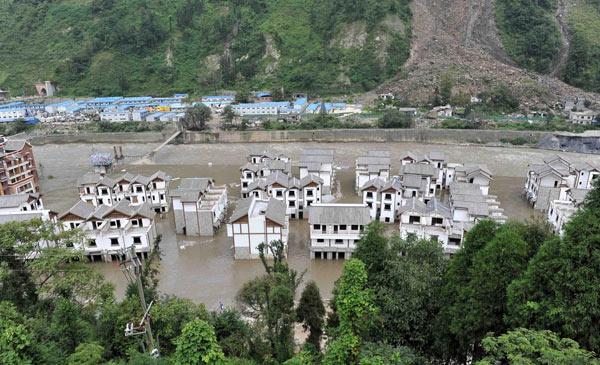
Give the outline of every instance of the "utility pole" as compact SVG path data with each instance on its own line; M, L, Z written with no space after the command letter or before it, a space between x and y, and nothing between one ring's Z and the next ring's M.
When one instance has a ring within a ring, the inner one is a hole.
M125 268L124 270L131 283L135 282L138 288L138 292L142 309L144 315L140 323L138 328L143 328L143 332L134 332L133 323L129 323L126 328L125 335L128 336L132 336L144 334L146 338L146 342L149 353L152 357L159 357L159 350L155 348L149 316L149 307L147 306L141 277L142 273L142 265L141 261L135 252L135 249L132 245L130 253L131 260L130 258L131 265ZM131 277L131 274L126 273L132 269L135 278ZM145 353L146 346L144 346L144 351ZM149 305L152 306L153 302Z
M141 276L142 270L142 264L140 259L136 256L134 245L131 248L131 254L132 262L134 265L135 274L137 279L138 289L140 300L142 307L143 312L146 313L147 307ZM150 354L152 354L154 350L154 342L152 334L150 322L147 316L145 320L146 333L147 341Z

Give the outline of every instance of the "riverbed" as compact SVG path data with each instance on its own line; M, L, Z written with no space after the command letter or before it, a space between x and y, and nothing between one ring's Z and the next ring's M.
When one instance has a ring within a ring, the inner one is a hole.
M304 147L330 147L336 150L336 164L342 168L336 172L342 194L339 202L361 202L354 190L354 165L356 157L365 154L371 149L386 149L391 152L393 173L397 173L399 166L398 156L407 151L422 154L431 151L445 151L450 162L486 163L495 175L489 193L496 195L509 218L523 220L539 216L527 203L521 194L528 163L539 163L554 152L536 149L406 143L279 143L264 146L271 150L285 153L296 161ZM264 272L260 260L234 260L229 237L228 239L224 224L214 237L188 237L175 234L172 211L162 219L157 219L159 232L163 237L160 247L164 255L161 265L160 289L163 293L189 298L196 302L204 302L209 309L216 309L220 303L232 306L237 292L245 282ZM218 185L227 184L231 213L239 196L239 167L244 164L249 144L168 145L155 155L152 161L139 164L131 164L159 144L121 144L125 158L115 169L115 174L127 172L149 175L160 169L174 178L170 187L177 187L179 178L194 177L213 177ZM112 144L64 144L36 146L34 150L40 174L43 199L46 207L61 213L77 202L76 179L90 169L89 157L91 153L112 152ZM310 260L308 248L308 224L304 221L291 220L288 261L291 267L305 273L304 282L315 279L324 298L330 298L334 281L339 278L344 261ZM104 273L107 279L115 284L117 296L123 296L126 281L117 263L95 263L94 266ZM581 161L600 166L600 155L559 153L572 162Z

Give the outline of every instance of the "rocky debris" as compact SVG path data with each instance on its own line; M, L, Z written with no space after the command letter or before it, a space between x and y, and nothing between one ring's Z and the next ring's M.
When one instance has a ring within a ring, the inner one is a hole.
M585 135L565 134L553 134L539 140L538 148L567 152L572 152L594 154L600 154L600 137L583 134Z
M364 97L363 102L373 100L379 93L392 92L402 98L418 103L425 103L429 101L443 74L448 73L455 82L454 92L462 91L474 95L501 84L507 85L521 101L524 106L537 105L552 105L577 96L584 97L594 102L600 102L600 95L586 92L566 84L554 77L539 74L519 68L505 55L495 22L495 0L414 0L411 4L413 15L413 39L410 57L405 64L400 75L384 83Z

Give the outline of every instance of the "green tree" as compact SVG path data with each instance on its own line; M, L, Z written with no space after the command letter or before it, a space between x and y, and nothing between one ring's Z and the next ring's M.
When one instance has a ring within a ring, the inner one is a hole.
M301 281L303 274L299 276L296 271L290 269L284 260L285 252L285 246L282 241L274 241L267 245L261 243L258 248L261 260L266 271L266 275L254 279L244 284L238 293L236 299L244 314L249 316L255 320L255 331L266 339L269 344L271 354L281 363L292 356L293 327L295 320L294 300L297 287ZM273 265L267 261L267 254L269 250L273 259Z
M444 73L441 77L440 82L440 86L439 86L441 102L443 105L450 104L452 100L452 90L454 86L454 82L451 77L449 73Z
M594 353L580 349L578 343L572 340L565 338L559 338L558 335L550 331L537 331L520 328L497 337L489 336L483 340L483 346L486 353L486 357L476 363L476 365L485 365L506 364L510 363L517 364L529 364L533 365L552 364L560 365L561 364L600 364L600 360L596 358Z
M37 300L37 295L43 295L48 299L64 298L77 303L87 308L100 304L113 297L113 285L104 282L104 276L97 272L93 266L87 265L82 249L87 243L87 237L79 230L59 230L56 224L48 221L44 222L38 219L24 222L11 222L0 225L0 255L5 259L0 262L0 293L3 299L13 301L17 304L34 304ZM44 247L45 242L54 242L54 247L48 248ZM19 307L26 311L27 307Z
M252 335L248 323L242 319L241 315L237 310L228 308L221 313L212 312L210 318L210 322L214 329L217 340L223 351L226 356L231 357L244 358L249 356L252 345L250 341Z
M223 122L222 129L230 129L236 116L231 105L226 105L223 111Z
M310 334L306 341L308 343L312 343L318 350L320 347L321 338L323 333L324 317L326 313L317 284L313 281L307 282L307 284L301 295L300 301L296 310L296 314L298 322L301 322L305 331L310 331Z
M205 320L197 319L187 324L184 328L180 336L176 339L175 343L177 347L173 358L176 363L181 364L221 364L225 361L225 357L220 347L217 342L213 328Z
M360 356L360 348L362 344L363 338L367 333L373 317L376 313L376 308L373 303L374 298L371 290L367 288L367 274L365 266L360 260L354 258L345 263L339 287L339 293L336 299L336 303L340 324L334 335L324 359L324 364L357 364Z
M546 241L531 261L523 278L514 282L508 289L508 309L507 322L515 326L524 326L535 329L548 329L563 337L570 338L576 341L584 348L596 352L600 351L600 338L596 335L600 330L600 299L598 295L600 288L600 278L597 274L600 270L600 180L597 180L592 190L587 195L583 209L579 210L564 227L564 235Z
M80 343L89 342L92 338L92 328L90 324L81 317L79 305L66 299L60 299L55 302L55 308L51 316L47 330L47 337L56 343L58 347L66 357L74 352Z
M412 116L402 113L398 110L393 109L386 112L377 122L377 128L412 128L414 123Z
M384 269L379 275L379 279L375 289L375 304L378 308L378 312L370 332L372 341L383 341L395 346L407 346L423 353L430 351L434 337L434 318L440 307L439 295L443 282L443 275L448 262L438 241L412 240L405 241L395 235L392 239L392 245L388 254L382 258Z
M388 239L385 235L387 227L382 222L375 220L367 225L365 232L361 235L360 239L357 243L355 251L353 253L353 257L362 261L365 265L368 275L369 284L374 285L379 281L379 277L384 269L384 258L388 257L389 249Z
M397 365L419 365L428 363L427 359L415 353L415 351L407 347L394 347L388 344L382 343L366 343L361 350L361 355L359 363L361 365L386 365L390 364Z
M443 358L452 358L458 361L463 361L469 355L479 358L481 354L481 341L488 332L502 333L508 329L504 322L507 301L506 290L513 280L518 279L526 269L528 261L535 255L538 249L550 234L547 226L538 222L525 224L512 222L502 225L489 221L481 221L468 234L464 243L464 248L455 255L451 261L444 279L445 284L441 293L441 308L436 319L436 331L437 345Z
M16 310L13 304L8 302L0 302L0 363L10 365L33 364L32 349L33 337L27 328L23 323L24 319Z
M104 363L103 355L104 349L103 347L95 343L80 343L77 347L74 353L71 354L68 358L68 365L99 365Z
M209 320L209 316L203 304L196 305L190 299L184 298L168 297L155 303L150 310L151 324L154 333L159 333L161 342L161 354L166 355L172 354L175 350L174 340L180 335L185 325L195 319Z
M207 124L211 117L211 112L210 108L202 104L199 104L189 109L181 119L180 119L179 123L182 130L188 130L199 131L207 129Z

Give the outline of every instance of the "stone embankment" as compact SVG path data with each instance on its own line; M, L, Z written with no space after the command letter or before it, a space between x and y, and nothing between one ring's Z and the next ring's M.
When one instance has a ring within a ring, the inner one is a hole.
M398 129L394 130L376 129L341 129L337 130L311 130L265 131L199 132L186 131L181 138L185 144L219 143L260 143L343 142L356 143L379 142L383 143L406 142L438 143L445 144L488 144L497 145L518 139L526 141L528 146L536 146L542 149L569 152L600 154L600 132L595 131L579 134L527 131L475 130L427 129ZM29 139L33 145L76 143L163 143L168 139L170 134L154 133L91 133L87 134L54 135L22 137Z
M476 144L499 143L519 138L523 138L531 144L535 144L543 138L552 134L547 132L513 131L487 130L467 130L433 129L338 129L334 130L304 130L270 131L218 132L208 133L188 131L184 133L184 143L264 143L287 142L413 142L436 143L453 143Z

